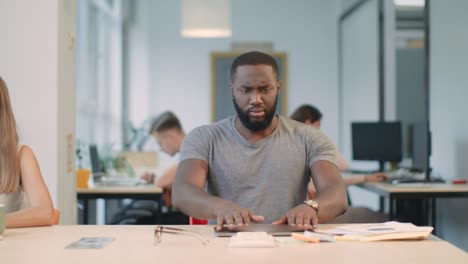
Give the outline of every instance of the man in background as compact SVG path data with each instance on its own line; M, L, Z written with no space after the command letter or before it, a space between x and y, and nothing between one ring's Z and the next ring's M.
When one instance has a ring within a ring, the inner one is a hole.
M178 160L180 148L185 137L185 133L183 130L179 120L174 113L167 111L162 113L152 121L149 133L156 140L159 145L161 150L171 156ZM142 177L149 182L153 182L158 187L170 190L172 189L172 185L177 171L178 162L169 168L162 174L157 176L153 174L146 174Z
M147 173L141 177L150 183L154 183L156 187L163 188L163 195L164 203L168 210L163 216L162 223L165 224L189 224L189 218L184 214L179 212L174 208L172 206L172 185L178 168L179 160L179 151L185 137L185 133L177 116L170 111L167 111L162 113L152 121L149 133L156 140L159 145L161 150L174 158L178 161L171 166L160 175L155 175L151 173Z

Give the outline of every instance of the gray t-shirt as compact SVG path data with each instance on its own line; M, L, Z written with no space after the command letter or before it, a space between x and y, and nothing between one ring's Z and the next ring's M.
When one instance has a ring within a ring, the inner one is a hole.
M207 191L211 194L234 202L245 208L249 208L254 215L261 215L265 217L265 223L270 223L277 220L286 214L288 210L302 203L306 197L308 181L310 180L310 165L319 160L326 160L335 164L336 151L334 145L323 133L309 125L305 125L290 119L280 116L278 125L271 135L255 143L248 142L234 127L235 115L214 124L199 127L190 132L185 139L181 149L181 161L189 159L199 159L208 163Z

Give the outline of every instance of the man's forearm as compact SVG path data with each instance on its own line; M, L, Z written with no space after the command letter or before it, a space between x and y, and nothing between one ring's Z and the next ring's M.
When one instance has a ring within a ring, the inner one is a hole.
M327 222L344 213L348 209L348 204L345 185L341 180L339 183L330 185L324 189L319 192L316 199L319 205L319 209L318 216L319 223Z
M354 175L352 176L346 177L343 179L344 181L347 186L351 185L358 184L365 182L365 175Z
M317 192L316 199L319 205L318 219L320 223L324 223L333 219L337 216L343 214L347 209L348 205L346 189L346 186L342 178L336 165L327 161L316 161L311 168L311 173Z
M228 201L211 195L202 190L195 186L185 183L174 187L173 192L173 205L178 209L184 213L190 216L201 219L212 219L216 218L216 210L224 203L228 202Z

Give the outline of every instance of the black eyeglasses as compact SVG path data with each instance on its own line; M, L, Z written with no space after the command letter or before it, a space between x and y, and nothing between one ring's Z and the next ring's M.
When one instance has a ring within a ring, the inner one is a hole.
M202 235L196 232L191 230L187 230L179 228L160 226L156 226L154 235L155 239L155 245L161 243L162 239L162 235L163 233L174 234L188 235L197 238L203 245L207 245L209 242L209 240L204 238Z

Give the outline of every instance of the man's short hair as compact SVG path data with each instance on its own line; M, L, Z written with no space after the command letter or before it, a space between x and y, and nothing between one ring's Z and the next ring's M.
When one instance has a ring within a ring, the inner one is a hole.
M160 115L153 119L149 133L150 134L154 133L155 132L160 132L165 131L171 129L176 129L180 131L182 131L182 127L179 120L174 113L170 111L167 111L160 114Z
M231 81L233 81L234 80L237 69L239 66L248 65L267 65L271 66L275 74L277 79L278 79L278 66L276 60L271 56L267 54L260 52L256 51L252 51L252 52L245 53L238 56L233 62L231 66Z
M305 105L302 105L298 108L291 114L290 118L299 122L304 123L308 120L312 121L311 122L311 123L315 123L317 121L321 120L322 116L322 113L315 107L311 105L303 104Z

